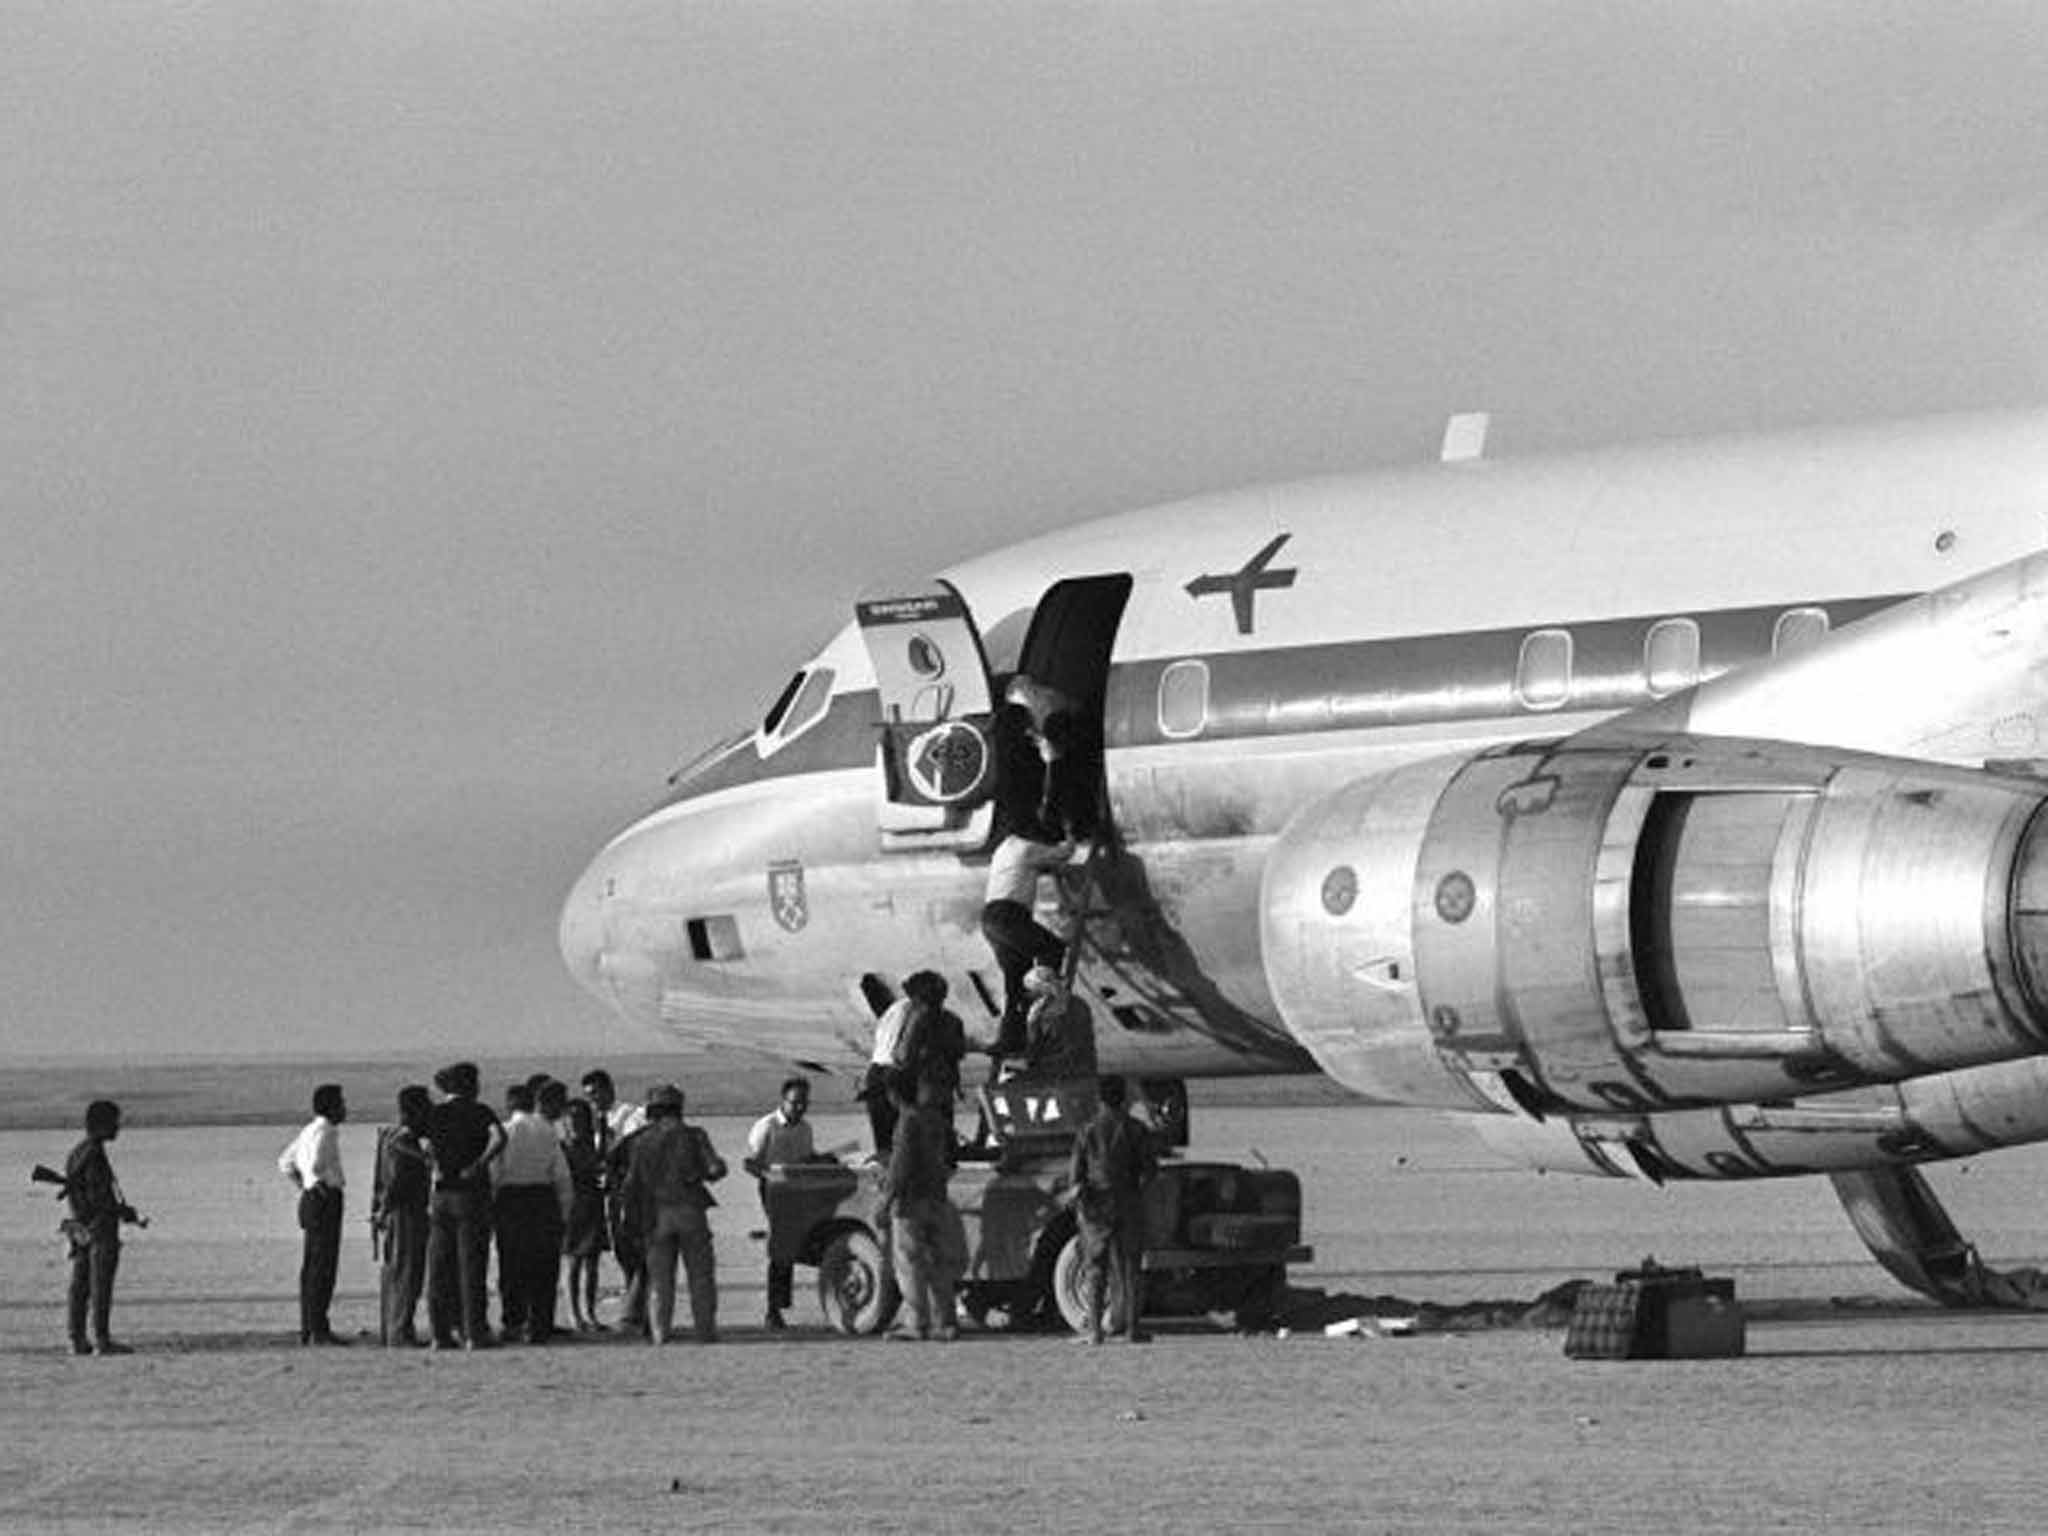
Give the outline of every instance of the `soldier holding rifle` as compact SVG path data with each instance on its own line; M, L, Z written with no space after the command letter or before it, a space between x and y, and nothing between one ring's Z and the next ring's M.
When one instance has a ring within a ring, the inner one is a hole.
M148 1224L125 1200L105 1149L119 1134L121 1113L117 1102L97 1099L85 1111L85 1136L70 1153L62 1175L39 1165L32 1171L35 1181L57 1183L71 1213L60 1227L69 1243L71 1265L68 1316L70 1347L74 1355L118 1356L132 1353L130 1348L113 1340L110 1333L111 1299L121 1249L120 1226Z

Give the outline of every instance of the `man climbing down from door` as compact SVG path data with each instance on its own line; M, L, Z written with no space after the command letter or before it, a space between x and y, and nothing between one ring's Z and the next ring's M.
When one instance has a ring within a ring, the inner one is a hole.
M1092 829L1093 816L1085 813L1087 796L1076 787L1075 716L1071 700L1055 689L1021 673L1010 681L994 722L999 838L991 858L980 924L1004 981L1003 1011L992 1055L992 1075L1026 1048L1026 1018L1032 999L1023 982L1035 965L1063 971L1069 942L1035 920L1039 875L1066 866L1074 857L1077 839Z

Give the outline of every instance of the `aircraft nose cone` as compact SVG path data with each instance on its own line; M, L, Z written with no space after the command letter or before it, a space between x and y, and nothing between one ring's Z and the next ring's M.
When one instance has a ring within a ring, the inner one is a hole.
M605 943L604 897L605 881L595 865L576 882L565 901L559 922L558 940L562 958L571 975L584 988L602 1000L609 1001L603 966Z

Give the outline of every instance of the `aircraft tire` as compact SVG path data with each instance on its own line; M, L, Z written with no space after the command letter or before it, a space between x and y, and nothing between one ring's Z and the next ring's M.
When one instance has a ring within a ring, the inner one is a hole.
M876 1239L863 1229L850 1229L833 1236L821 1255L818 1267L818 1299L827 1324L843 1334L870 1335L881 1332L893 1319L900 1304L900 1294Z

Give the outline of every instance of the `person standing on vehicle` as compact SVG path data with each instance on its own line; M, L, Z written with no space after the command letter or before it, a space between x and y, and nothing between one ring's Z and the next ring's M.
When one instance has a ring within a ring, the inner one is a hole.
M647 1095L647 1124L632 1137L624 1191L629 1221L644 1234L649 1338L656 1345L666 1344L673 1328L677 1263L679 1258L687 1273L694 1333L701 1344L717 1341L715 1258L707 1211L717 1203L706 1186L724 1177L727 1168L702 1130L683 1121L684 1097L679 1086L664 1083Z
M68 1327L71 1352L75 1355L119 1356L133 1353L129 1346L113 1341L110 1332L111 1299L121 1251L120 1226L143 1221L123 1197L105 1150L119 1135L121 1116L119 1105L109 1099L90 1102L84 1116L84 1138L70 1151L64 1171L63 1192L70 1215L62 1226L69 1243Z
M899 1110L891 1084L908 1063L911 1041L921 1031L920 1015L925 1006L910 983L926 973L921 972L904 980L903 993L878 1016L866 1067L856 1097L864 1104L869 1120L875 1160L885 1163L891 1154Z
M810 1093L809 1079L794 1075L782 1082L779 1107L757 1120L749 1133L743 1167L759 1181L759 1191L764 1214L769 1210L767 1174L773 1169L812 1161L816 1158L813 1126L806 1119ZM777 1333L786 1329L785 1311L792 1305L794 1264L770 1258L767 1268L767 1300L764 1326Z
M938 1108L939 1086L929 1078L920 1083L905 1071L891 1083L900 1109L895 1145L882 1184L878 1214L888 1225L896 1279L909 1315L890 1338L951 1341L958 1336L955 1296L964 1239L946 1190L953 1170L954 1147L950 1127Z
M1035 1080L1054 1082L1086 1082L1092 1085L1098 1065L1093 1016L1085 1001L1075 995L1057 970L1043 965L1033 967L1025 977L1024 988L1031 1001L1027 1010L1023 1070Z
M1145 1239L1144 1190L1157 1168L1149 1131L1125 1111L1126 1090L1122 1077L1106 1077L1099 1083L1097 1111L1076 1136L1069 1163L1068 1185L1074 1197L1085 1266L1084 1280L1089 1343L1100 1344L1104 1339L1104 1315L1112 1271L1124 1297L1125 1337L1134 1344L1149 1340L1141 1325L1142 1275L1140 1264Z
M303 1234L302 1259L299 1282L301 1345L339 1346L348 1342L332 1332L329 1313L338 1273L342 1233L345 1179L340 1148L340 1127L346 1118L346 1106L341 1085L329 1083L317 1086L312 1097L313 1118L278 1157L278 1169L299 1188L298 1222Z
M944 978L935 972L924 969L903 979L904 994L916 1004L901 1052L901 1064L918 1081L930 1080L938 1086L937 1104L950 1129L953 1106L961 1084L961 1068L967 1048L964 1024L958 1015L945 1006L949 988Z

